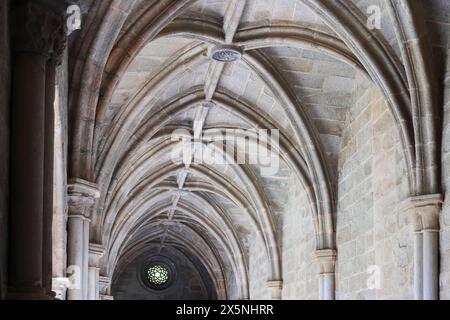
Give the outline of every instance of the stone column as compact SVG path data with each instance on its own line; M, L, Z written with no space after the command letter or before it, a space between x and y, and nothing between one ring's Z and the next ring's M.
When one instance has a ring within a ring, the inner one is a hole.
M56 68L62 64L62 55L65 45L59 49L62 54L51 53L46 66L46 95L45 108L44 161L44 237L43 242L46 249L44 256L43 267L47 272L45 275L46 286L48 291L52 291L52 287L53 247L53 219L55 207L54 202L55 169L54 165L55 151L55 107L56 85Z
M335 273L336 255L336 251L331 249L325 249L316 251L316 257L319 263L320 267L320 277L319 279L320 283L319 287L321 291L320 294L320 300L335 300Z
M99 285L100 277L100 259L104 256L105 251L102 245L96 244L91 243L89 247L89 273L88 277L89 281L88 294L88 300L100 300L100 283Z
M99 278L99 292L100 300L114 300L113 296L111 294L111 280L109 277L101 276Z
M47 196L49 185L44 174L52 174L52 169L46 171L45 158L53 150L46 149L46 123L53 119L47 119L46 105L50 98L48 88L54 81L54 74L47 69L49 59L62 54L66 42L64 1L56 2L41 0L23 0L12 3L12 40L13 46L12 65L13 69L11 139L11 201L9 278L8 299L51 299L51 265L46 256L50 251L48 247L51 243L51 231L48 227L52 214L45 212L52 209Z
M87 299L89 249L89 224L91 211L96 200L100 195L96 185L86 181L78 179L75 179L68 182L69 209L68 232L68 272L72 281L72 284L68 291L67 300L80 300Z
M423 275L423 236L422 231L415 231L414 246L414 294L415 300L423 300L423 281L422 283Z
M84 215L72 214L69 213L68 222L68 240L67 247L68 253L67 257L68 273L72 282L67 293L67 300L82 300L82 276L83 254L83 229Z
M282 280L271 280L273 281L268 281L266 284L271 294L271 299L274 300L282 300L282 296L283 282Z
M56 294L56 298L66 300L66 291L68 286L64 287L64 292L60 292L62 287L59 284L60 279L66 279L69 281L66 277L67 261L67 237L68 213L66 171L65 149L64 144L67 140L65 136L64 123L64 117L60 115L61 108L65 109L64 105L60 106L61 97L57 85L55 94L56 96L54 107L55 115L55 123L54 142L55 146L54 158L53 213L51 228L52 226L52 272L53 282L52 289ZM62 70L58 70L56 78L60 78L62 73L66 74ZM57 81L65 81L63 79Z
M438 205L434 202L420 208L420 212L422 220L423 228L423 300L439 300L439 215L441 210L442 198Z
M83 222L83 254L82 277L82 299L84 300L88 300L89 272L89 240L90 236L89 233L90 229L90 225L91 219L90 221L89 217L85 217L84 221Z
M415 232L414 249L414 291L416 300L439 300L439 217L443 200L440 194L431 195L412 197L406 200L402 205L402 209L406 212Z

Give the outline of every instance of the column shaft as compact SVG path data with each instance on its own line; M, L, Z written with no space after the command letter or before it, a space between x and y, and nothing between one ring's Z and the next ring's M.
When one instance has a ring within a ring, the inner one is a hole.
M105 252L105 250L103 246L99 244L95 243L89 243L89 283L88 296L88 300L99 300L100 298L99 294L100 290L100 262Z
M335 300L335 267L337 252L333 249L324 249L322 250L316 250L316 257L318 260L320 266L319 283L320 288L319 289L319 300Z
M321 273L319 276L319 300L324 300L324 281L323 276Z
M414 249L414 286L415 300L423 300L423 236L422 232L415 232Z
M53 254L52 247L52 227L54 203L54 143L55 121L54 110L55 88L55 70L56 66L54 62L51 61L46 64L46 90L45 113L45 128L44 159L44 220L43 241L45 250L43 260L44 279L46 290L50 293L52 289L52 258Z
M438 253L438 239L439 233L435 230L424 230L423 233L423 300L438 300L439 296L439 276Z
M89 275L89 233L90 221L86 219L84 220L83 231L83 256L82 277L82 292L83 300L87 300L88 298Z
M408 218L414 229L415 235L414 246L414 295L416 300L435 300L439 299L439 235L440 225L439 220L443 199L442 194L430 194L411 197L405 200L402 206L403 211L408 214Z
M335 274L333 273L328 273L326 274L322 274L322 285L323 291L322 296L322 300L335 300Z
M99 300L99 284L98 286L99 278L99 269L96 267L89 267L89 279L88 296L88 300Z
M68 265L76 265L79 271L79 280L80 284L79 288L69 291L74 293L68 295L69 300L85 300L88 296L89 251L90 216L95 202L98 198L100 194L96 185L84 180L78 179L73 179L68 182L69 208L69 217L72 217L69 221L68 240L68 248L74 248L69 251L69 258ZM71 227L72 223L75 226Z
M67 295L68 300L83 300L82 285L82 276L83 256L84 242L83 238L84 232L84 218L81 216L69 216L68 225L68 269L75 273L73 273L70 275L72 282L71 286L68 290Z

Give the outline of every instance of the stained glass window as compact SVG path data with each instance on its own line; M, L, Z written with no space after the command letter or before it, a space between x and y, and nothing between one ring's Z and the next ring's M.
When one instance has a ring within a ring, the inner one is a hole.
M169 272L167 268L161 265L155 265L151 267L148 270L147 274L149 282L153 285L160 286L166 284L169 279Z

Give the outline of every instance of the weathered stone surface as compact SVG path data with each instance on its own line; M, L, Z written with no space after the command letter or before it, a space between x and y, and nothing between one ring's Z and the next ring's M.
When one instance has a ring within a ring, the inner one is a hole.
M401 186L407 183L404 160L397 163L396 156L402 157L401 146L394 122L380 93L364 84L358 86L367 89L354 96L355 101L349 112L340 155L339 196L339 206L337 222L337 244L339 252L337 270L337 294L339 299L409 299L413 298L412 275L412 234L408 226L399 224L397 205L409 194ZM368 286L369 279L375 270L380 277L380 287L376 289ZM345 151L350 147L354 150L351 154ZM352 140L356 140L356 146L352 145ZM389 140L389 146L385 143Z

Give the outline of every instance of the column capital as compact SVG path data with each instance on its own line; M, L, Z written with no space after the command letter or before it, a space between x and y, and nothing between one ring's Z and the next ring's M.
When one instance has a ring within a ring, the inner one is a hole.
M102 245L94 243L90 243L89 246L89 267L99 267L100 260L103 256L105 252L105 248Z
M320 250L316 250L315 255L316 258L319 263L320 267L320 270L321 274L334 274L335 272L335 265L336 261L337 253L335 249L322 249Z
M55 298L60 300L64 300L66 295L66 290L70 287L71 283L71 282L69 278L64 278L60 277L62 278L52 278L52 289L56 294Z
M99 291L101 295L109 295L111 290L111 278L104 276L100 276L99 279Z
M100 192L97 185L93 183L80 179L69 179L67 190L68 190L69 216L82 216L88 219L90 218L90 212L95 202L100 196Z
M440 194L432 194L430 195L425 195L410 197L403 201L400 205L400 210L407 214L407 219L409 223L413 226L415 232L420 232L425 230L432 231L439 231L439 217L443 201L443 196Z
M65 0L54 1L48 0L18 0L12 6L13 26L11 29L12 34L13 50L16 52L32 52L46 57L49 61L53 61L57 64L60 63L61 57L66 47L67 41L67 35L66 10L70 2Z
M281 300L282 296L283 282L282 280L270 280L266 282L266 285L270 292L273 300Z

